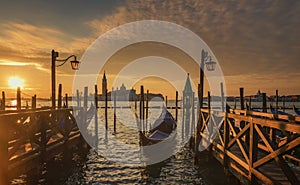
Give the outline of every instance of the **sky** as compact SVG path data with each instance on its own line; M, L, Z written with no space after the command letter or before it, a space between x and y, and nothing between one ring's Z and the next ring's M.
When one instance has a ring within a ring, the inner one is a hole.
M31 96L35 94L39 97L50 97L51 93L50 74L51 50L54 49L60 53L60 58L65 58L74 53L80 59L86 50L99 36L112 29L123 24L141 20L159 20L168 21L182 26L189 29L205 41L215 55L223 71L226 83L227 95L238 95L240 87L244 87L246 95L255 94L258 89L272 96L277 88L280 95L300 94L299 80L300 58L300 0L254 0L250 1L190 0L147 0L143 1L133 0L91 0L87 1L81 0L66 1L62 0L44 1L36 0L26 1L17 0L13 1L1 1L0 11L0 90L6 92L7 96L15 96L15 89L9 82L12 77L22 79L24 96ZM57 84L62 82L64 93L71 93L74 74L69 65L69 63L57 69ZM161 92L171 97L175 94L170 86L160 84L158 79L142 80L151 92ZM112 78L116 72L108 68L101 71L106 70L110 90ZM197 83L196 75L193 80ZM122 57L114 56L120 60ZM100 79L103 74L99 74Z

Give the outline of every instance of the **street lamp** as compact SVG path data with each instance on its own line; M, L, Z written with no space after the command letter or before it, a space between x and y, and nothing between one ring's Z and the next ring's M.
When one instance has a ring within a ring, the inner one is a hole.
M71 55L65 59L57 59L57 58L59 55L59 53L54 50L53 49L51 54L52 58L51 69L51 73L52 91L52 108L55 109L55 105L56 97L55 92L56 94L56 79L55 75L56 71L56 67L59 67L65 64L69 59L73 58L75 59L70 61L72 69L74 70L78 70L79 68L79 63L81 62L77 61L77 60L75 55ZM55 62L61 62L61 64L57 65L56 66Z
M200 142L199 133L200 135L200 130L203 124L201 113L201 108L203 108L203 97L204 79L204 64L206 65L207 71L214 71L215 69L216 62L212 60L212 58L209 54L208 56L208 52L204 51L204 49L203 48L201 54L200 73L200 83L198 86L199 110L198 115L198 121L196 125L196 145L195 143L196 159L197 159L199 154L198 151L198 147Z

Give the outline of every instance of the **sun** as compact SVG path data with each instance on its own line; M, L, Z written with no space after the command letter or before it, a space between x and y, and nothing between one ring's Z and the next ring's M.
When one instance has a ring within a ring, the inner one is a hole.
M24 82L24 80L18 77L13 77L9 78L9 79L8 83L11 88L17 88L18 87L23 88Z

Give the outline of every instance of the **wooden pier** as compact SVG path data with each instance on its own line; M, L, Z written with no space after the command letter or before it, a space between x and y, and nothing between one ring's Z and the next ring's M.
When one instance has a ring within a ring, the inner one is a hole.
M18 111L0 114L0 159L0 185L8 184L10 178L23 174L33 169L39 169L42 164L60 153L75 147L80 147L84 145L84 143L77 126L76 121L73 115L74 114L73 109L64 109L31 110Z
M213 127L218 130L212 144L208 149L210 154L214 156L224 167L225 173L234 178L238 184L291 184L296 185L300 184L300 123L300 117L294 116L281 115L266 113L231 109L230 112L218 112L207 109L201 109L201 115L203 123L199 133L203 139L207 136L204 131Z

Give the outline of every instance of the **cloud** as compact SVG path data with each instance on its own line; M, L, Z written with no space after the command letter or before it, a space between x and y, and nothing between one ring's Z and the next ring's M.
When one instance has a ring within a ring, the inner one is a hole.
M296 72L300 67L299 59L300 55L299 51L300 47L299 43L300 37L300 25L298 24L300 17L300 2L295 0L293 1L268 0L263 2L259 0L249 1L220 1L216 0L206 1L200 1L186 0L180 1L166 0L146 1L128 0L117 8L112 14L101 18L92 20L86 23L92 27L95 35L99 35L119 25L134 21L149 19L163 20L173 22L183 26L191 30L200 36L211 47L222 66L224 70L225 74L232 75L249 74L264 71L264 73L275 73L280 70L287 72Z

